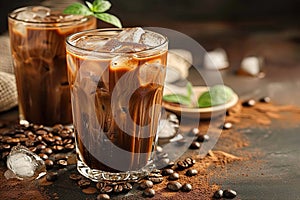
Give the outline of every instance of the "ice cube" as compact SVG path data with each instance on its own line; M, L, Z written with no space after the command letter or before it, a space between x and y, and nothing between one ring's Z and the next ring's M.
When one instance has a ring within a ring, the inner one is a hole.
M25 10L17 14L16 18L17 20L28 21L32 21L32 20L36 15L35 13L30 10Z
M145 32L145 33L141 35L141 39L140 39L139 43L144 45L148 47L149 48L158 46L162 44L164 39L165 38L163 38L156 34L152 32Z
M38 178L44 175L45 175L46 171L45 164L43 160L37 155L33 153L28 149L23 146L20 145L13 147L7 159L7 165L8 169L12 171L16 176L17 178L22 180L25 179Z
M111 67L112 69L121 68L129 68L133 69L137 67L138 65L138 61L133 58L134 57L126 56L118 56L114 57L111 61Z
M34 19L39 21L43 21L43 19L50 15L51 11L51 9L46 7L40 6L36 6L32 8L32 12L35 14Z
M152 83L161 84L161 85L163 84L164 70L164 66L158 63L146 63L141 66L140 65L139 74L140 84L142 85L146 85Z
M123 42L140 43L142 36L145 32L142 28L138 27L134 27L136 28L127 28L125 29L121 32L115 37L114 38L119 41L122 42Z
M138 27L134 27L136 28L127 28L120 32L120 33L109 40L108 40L104 46L104 49L110 52L124 53L141 51L147 49L147 46L141 42L142 35L146 33L145 32L142 28Z

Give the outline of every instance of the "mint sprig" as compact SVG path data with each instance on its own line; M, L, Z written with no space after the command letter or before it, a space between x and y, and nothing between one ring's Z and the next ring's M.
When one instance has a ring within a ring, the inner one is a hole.
M89 16L93 16L103 21L111 24L119 28L123 28L120 20L115 16L111 14L105 12L110 9L111 5L110 1L104 0L94 0L93 3L86 1L86 5L77 2L72 4L65 9L64 9L63 13L66 14L80 15Z
M169 102L173 103L177 103L183 105L191 107L192 105L192 101L193 87L191 83L189 81L186 86L187 91L187 95L179 94L168 94L163 96L163 100Z

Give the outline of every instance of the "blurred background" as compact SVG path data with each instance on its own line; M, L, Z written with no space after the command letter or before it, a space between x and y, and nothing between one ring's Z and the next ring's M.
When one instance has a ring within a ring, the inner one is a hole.
M139 25L148 26L163 25L167 28L171 27L174 28L180 24L187 22L190 23L209 22L214 21L230 23L252 23L256 22L262 24L272 24L273 28L277 26L299 26L300 12L298 12L300 5L300 0L271 0L263 0L265 1L257 0L248 1L236 0L153 0L149 1L145 0L111 0L112 6L110 12L118 16L122 19L124 26L134 26ZM7 14L14 9L22 6L43 4L50 7L54 7L62 9L76 0L30 0L26 1L22 0L12 0L8 1L0 0L1 32L5 31L7 27Z

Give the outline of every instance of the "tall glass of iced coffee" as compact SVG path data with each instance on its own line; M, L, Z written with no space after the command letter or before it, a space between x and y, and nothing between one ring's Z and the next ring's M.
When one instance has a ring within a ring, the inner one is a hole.
M66 124L71 124L72 120L69 83L67 77L65 42L66 37L72 33L78 32L84 30L96 28L96 19L92 17L77 16L71 15L65 15L57 11L53 11L48 8L39 6L27 7L18 9L9 14L9 31L11 43L11 48L17 85L19 104L20 122L28 122L37 124L41 124L49 126L59 123Z
M153 167L153 153L155 149L157 138L156 134L160 117L164 81L165 77L168 42L166 38L160 34L140 28L128 28L126 29L100 29L72 34L67 40L67 54L68 74L71 91L71 97L74 127L75 127L78 159L78 169L81 174L95 181L113 181L136 180L146 175Z

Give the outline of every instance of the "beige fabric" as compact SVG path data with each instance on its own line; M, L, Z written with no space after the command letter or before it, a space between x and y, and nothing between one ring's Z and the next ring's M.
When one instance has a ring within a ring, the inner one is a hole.
M4 72L0 72L0 112L8 110L13 107L17 105L17 91L16 87L15 78L13 74L11 74Z
M10 50L9 46L9 38L7 34L5 35L0 36L0 112L8 110L16 106L17 104L17 91L16 86L15 77L13 73L13 68Z

